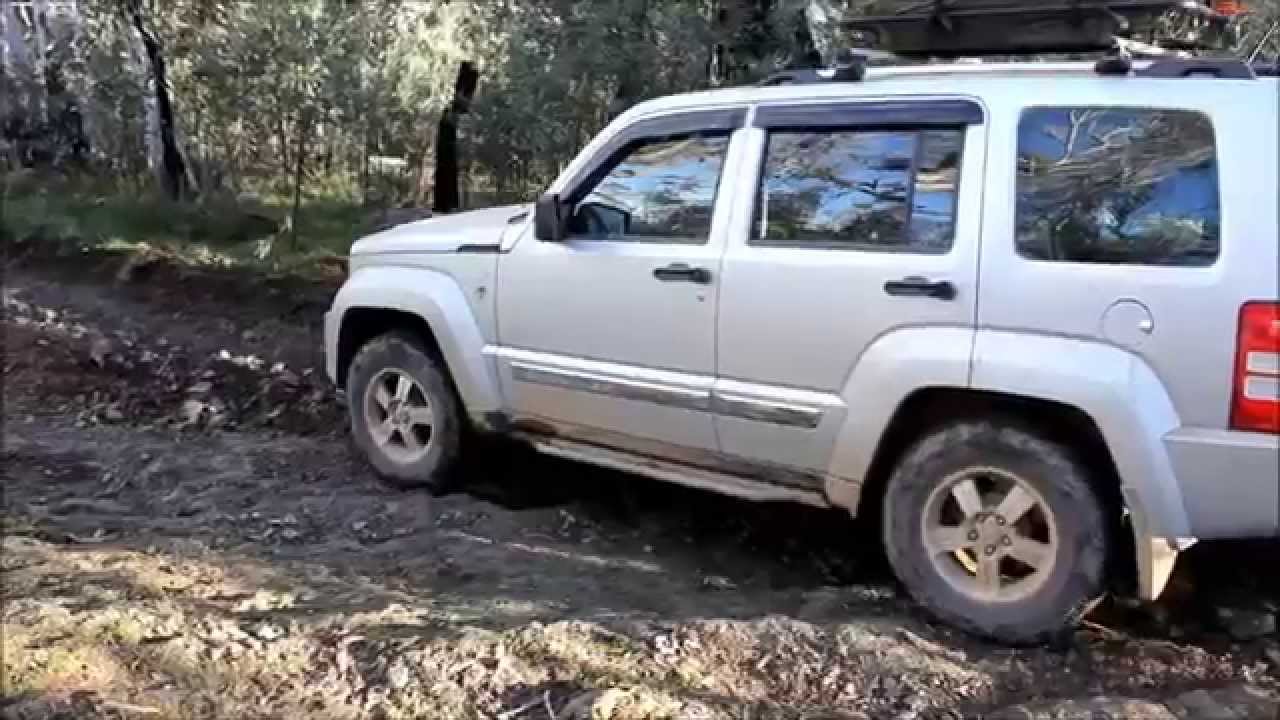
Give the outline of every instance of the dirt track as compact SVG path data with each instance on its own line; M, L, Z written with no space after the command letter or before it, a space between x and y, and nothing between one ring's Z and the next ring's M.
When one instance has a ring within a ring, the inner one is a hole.
M5 553L4 684L0 717L280 717L691 718L1022 717L1198 717L1212 709L1272 720L1280 687L1280 637L1244 631L1280 608L1277 543L1201 546L1187 557L1168 601L1151 611L1106 607L1063 648L1013 650L984 644L931 624L898 593L867 533L837 513L744 503L499 448L471 468L466 490L442 498L394 491L378 483L348 449L341 405L321 376L318 324L330 287L182 269L162 261L134 264L110 255L61 258L19 252L7 267L4 378Z

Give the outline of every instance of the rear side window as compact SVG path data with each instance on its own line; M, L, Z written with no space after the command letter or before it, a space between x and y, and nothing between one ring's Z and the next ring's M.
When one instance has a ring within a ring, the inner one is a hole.
M770 131L758 199L752 244L927 253L945 253L951 246L963 140L963 129L883 130L806 129L801 131L779 130Z
M1016 238L1018 252L1029 259L1064 262L1177 266L1204 266L1213 264L1220 250L1220 216L1218 172L1213 129L1209 119L1198 112L1160 109L1067 107L1025 110L1020 122L1017 177Z

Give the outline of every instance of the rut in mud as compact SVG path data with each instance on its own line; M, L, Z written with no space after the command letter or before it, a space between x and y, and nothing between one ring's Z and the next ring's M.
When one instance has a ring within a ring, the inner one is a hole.
M1061 648L1007 649L979 642L929 622L897 590L869 533L837 512L751 504L552 460L500 445L469 466L464 490L444 497L395 491L378 482L348 448L341 402L321 375L319 321L333 284L186 268L158 259L142 262L106 255L60 257L27 249L6 267L4 388L5 552L4 683L0 717L242 717L625 718L1195 717L1209 711L1269 719L1280 692L1280 641L1273 628L1280 599L1276 543L1205 545L1190 553L1167 600L1152 610L1107 606Z

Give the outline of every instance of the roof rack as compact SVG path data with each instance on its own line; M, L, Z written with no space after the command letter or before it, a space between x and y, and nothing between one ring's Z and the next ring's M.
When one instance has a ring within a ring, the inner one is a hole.
M1210 0L872 0L869 15L848 19L842 25L857 36L857 43L909 57L944 57L1102 52L1111 50L1116 37L1132 39L1147 38L1157 45L1168 45L1185 50L1221 50L1225 46L1231 17L1215 10Z
M1094 69L1097 74L1105 76L1131 76L1149 78L1187 78L1202 77L1250 80L1260 77L1280 77L1280 63L1249 63L1235 58L1207 58L1142 51L1136 52L1129 46L1117 46L1117 50L1096 61ZM835 63L825 68L796 68L773 73L757 85L762 86L797 85L840 82L861 82L865 79L872 60L885 60L884 53L870 56L857 49L841 51ZM1146 66L1136 67L1134 59L1154 58Z

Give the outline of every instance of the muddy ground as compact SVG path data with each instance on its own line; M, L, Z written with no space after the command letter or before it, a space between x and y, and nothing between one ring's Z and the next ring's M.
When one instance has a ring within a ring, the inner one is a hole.
M1 718L417 718L584 719L697 718L1215 717L1280 718L1280 638L1273 627L1280 604L1280 544L1263 542L1202 545L1186 556L1169 597L1154 609L1109 602L1073 637L1054 648L1009 649L977 641L930 622L897 589L869 532L836 512L746 503L496 447L469 467L465 489L441 498L382 486L348 448L341 401L321 376L320 319L334 283L185 267L165 259L54 251L17 243L5 267L3 647Z

